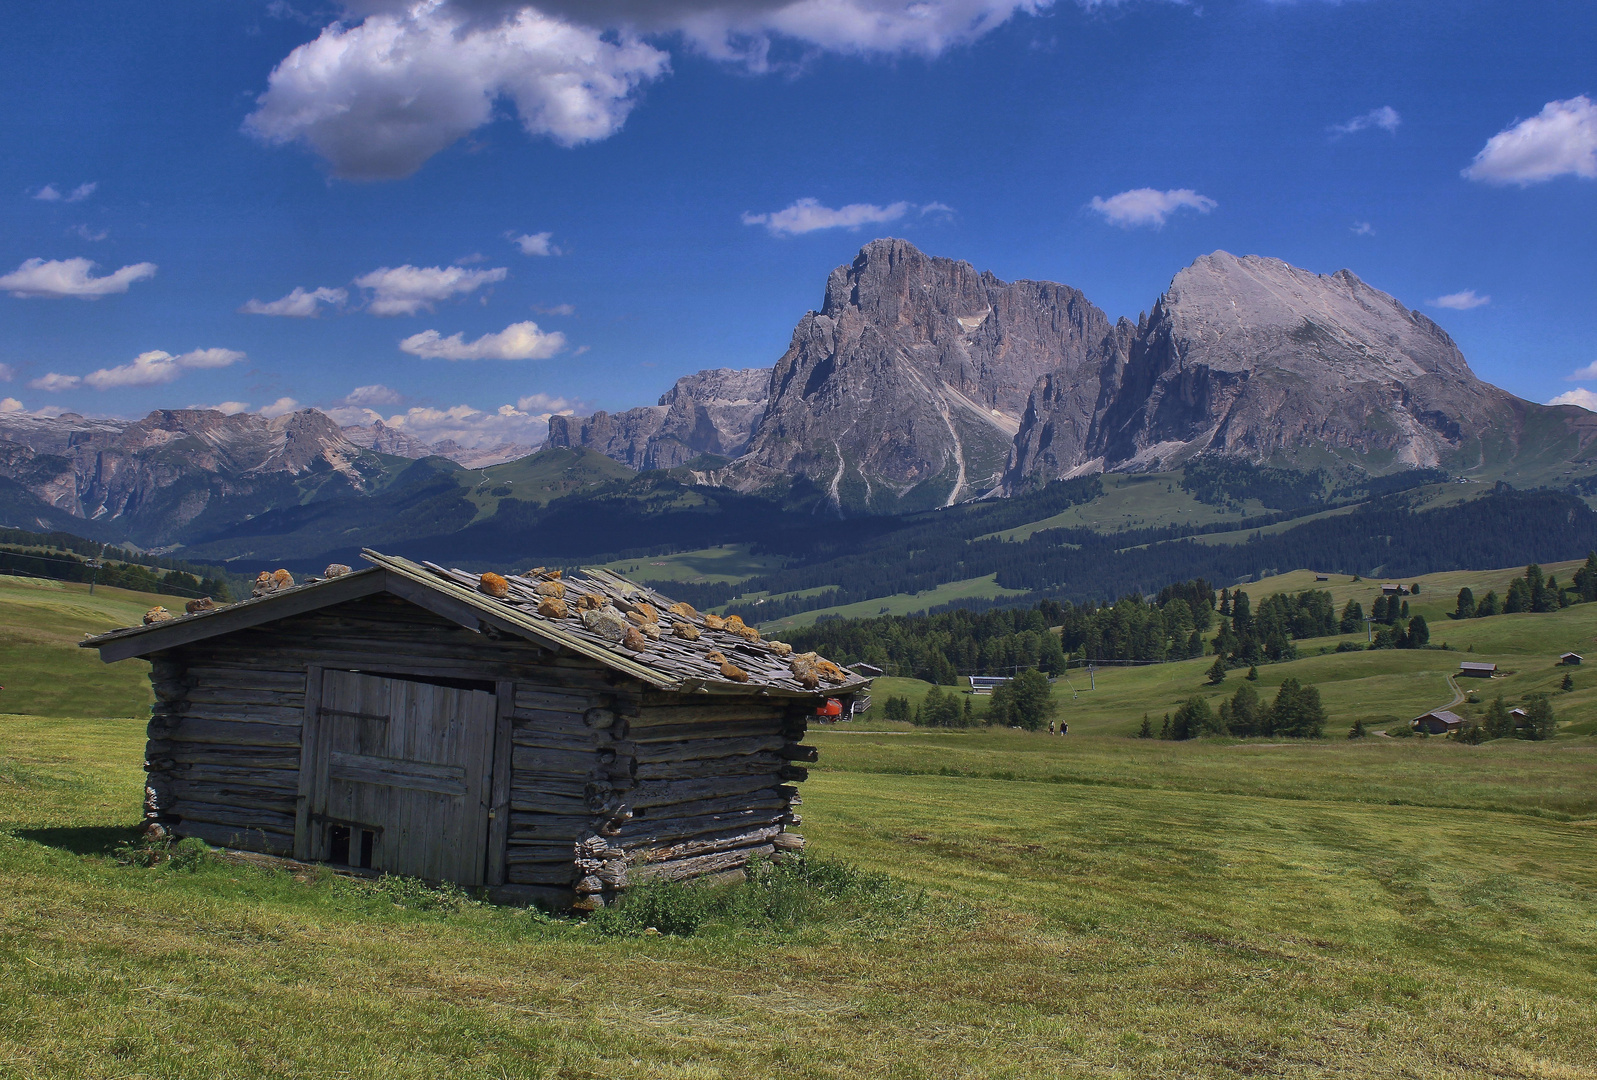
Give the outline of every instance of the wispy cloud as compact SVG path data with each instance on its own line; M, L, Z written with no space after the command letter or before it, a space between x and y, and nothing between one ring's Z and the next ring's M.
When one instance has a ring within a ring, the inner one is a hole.
M372 293L367 309L371 314L383 316L413 315L425 310L431 311L435 303L471 293L483 286L504 280L508 274L505 268L470 270L457 266L421 268L407 264L396 268L382 267L354 280L355 285Z
M264 302L254 299L248 301L238 309L241 313L300 318L313 318L318 316L323 305L342 305L349 299L347 290L340 288L318 288L308 291L301 287L295 287L290 293L274 301Z
M15 373L13 368L9 364L0 363L0 381L9 382L15 378Z
M1584 388L1576 388L1557 395L1545 404L1552 405L1573 405L1590 411L1597 412L1597 393Z
M355 406L392 405L400 404L404 398L399 392L381 384L373 384L355 388L343 399L345 404Z
M505 330L484 335L471 342L465 341L462 332L445 337L435 330L427 330L404 339L400 344L401 351L423 358L457 361L474 360L515 360L546 359L562 351L566 344L565 335L559 332L543 332L534 322L526 321L509 325Z
M1597 179L1597 104L1584 94L1567 100L1548 102L1537 116L1522 120L1493 136L1462 173L1465 178L1497 185L1516 184L1523 187L1565 175L1573 175L1587 179Z
M233 415L249 411L249 403L236 401L224 401L216 404L193 404L187 407L194 410L218 411L228 415Z
M1474 290L1463 290L1463 291L1438 297L1429 301L1432 306L1446 309L1459 310L1468 310L1488 305L1491 301L1491 297L1478 295Z
M77 236L81 239L88 242L100 242L108 238L109 234L108 230L94 230L85 224L79 224L67 229L68 234Z
M52 184L47 184L34 194L33 198L40 201L73 203L80 202L90 197L98 188L98 182L88 182L76 186L71 192L64 194Z
M299 409L299 402L291 397L284 396L261 409L260 414L269 419L285 415Z
M1354 134L1370 128L1375 128L1394 134L1401 124L1401 116L1392 106L1381 106L1369 112L1351 119L1343 123L1334 125L1329 129L1333 134L1340 135Z
M534 234L518 234L513 233L506 234L513 244L526 256L557 256L562 254L561 249L552 243L552 232L547 231Z
M800 198L785 209L769 213L756 214L745 212L740 218L745 225L764 225L772 235L797 235L819 230L836 228L857 229L863 225L887 223L901 219L912 205L901 200L884 206L864 203L851 204L833 209L822 205L815 198Z
M71 390L83 385L99 390L105 390L170 383L187 370L219 368L229 366L245 358L245 352L221 348L206 348L192 351L175 356L162 350L153 350L141 354L128 364L101 369L81 377L52 372L29 383L34 388L49 391Z
M1365 236L1374 235L1376 231L1371 223L1364 221L1355 221L1351 227L1351 231L1360 236Z
M1594 361L1564 377L1568 381L1574 381L1578 382L1589 381L1597 381L1597 360Z
M576 307L568 302L552 306L532 305L532 309L543 315L567 317L576 315Z
M108 275L94 277L92 271L98 264L80 257L63 260L28 259L14 272L0 277L0 288L19 298L75 298L93 300L109 295L126 293L132 283L153 277L158 269L154 263L143 262L123 267Z
M1129 190L1107 198L1095 197L1088 204L1089 208L1100 214L1111 224L1124 228L1148 226L1161 229L1168 218L1178 210L1185 208L1206 214L1218 206L1217 202L1190 189L1177 189L1162 191L1149 188Z
M427 443L450 441L469 449L485 449L509 443L537 446L546 440L548 419L552 414L570 415L587 407L585 402L539 393L521 397L514 405L505 404L489 411L463 404L445 408L419 406L385 416L374 408L345 406L326 410L341 425L370 424L377 421Z

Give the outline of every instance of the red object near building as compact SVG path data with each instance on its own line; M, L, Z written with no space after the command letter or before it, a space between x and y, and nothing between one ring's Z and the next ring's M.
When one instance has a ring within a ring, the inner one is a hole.
M843 714L843 708L841 700L834 698L828 698L824 705L817 708L816 715L834 720L841 718Z

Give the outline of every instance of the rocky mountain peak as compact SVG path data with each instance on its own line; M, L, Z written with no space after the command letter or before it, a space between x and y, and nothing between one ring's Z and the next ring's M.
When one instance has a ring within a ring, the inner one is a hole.
M636 470L675 468L705 454L732 457L742 453L766 406L771 371L767 368L711 369L683 376L655 404L612 414L601 410L587 417L550 416L548 447L589 447Z

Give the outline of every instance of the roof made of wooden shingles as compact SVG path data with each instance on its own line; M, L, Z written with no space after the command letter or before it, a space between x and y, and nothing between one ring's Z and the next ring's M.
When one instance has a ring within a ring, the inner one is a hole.
M750 640L731 630L711 628L713 620L700 613L686 615L669 612L674 601L655 590L602 569L589 569L563 578L565 617L553 617L537 611L545 597L535 591L548 575L506 576L507 595L498 599L482 591L480 574L366 551L362 555L378 570L489 616L502 627L531 639L589 657L616 670L664 689L722 692L760 690L785 694L850 693L868 681L843 669L841 682L821 676L817 688L805 687L777 646L763 640ZM162 639L180 637L183 643L211 636L201 621L213 621L215 635L241 628L225 614L254 608L251 626L319 607L313 591L327 589L329 604L337 602L338 584L366 574L359 574L310 583L222 607L144 626L117 630L86 639L81 645L98 648L137 637L149 637L133 651L125 647L116 651L122 655L143 655L169 646ZM601 603L624 611L645 602L657 610L662 635L637 651L609 639L587 625L578 610L579 597L593 596ZM672 635L672 625L683 621L698 628L696 641ZM727 678L715 652L749 676L745 682Z

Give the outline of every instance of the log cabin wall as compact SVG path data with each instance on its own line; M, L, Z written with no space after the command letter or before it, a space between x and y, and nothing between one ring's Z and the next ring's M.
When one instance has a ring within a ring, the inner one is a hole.
M585 657L562 654L521 639L473 632L391 595L378 595L168 650L151 657L155 697L147 750L147 815L176 834L278 855L294 855L304 710L317 708L315 668L494 684L500 699L486 882L505 900L577 900L579 907L599 907L633 882L656 876L674 879L739 870L754 856L771 856L801 848L803 839L785 831L798 824L796 783L816 752L800 744L814 700L660 692Z

